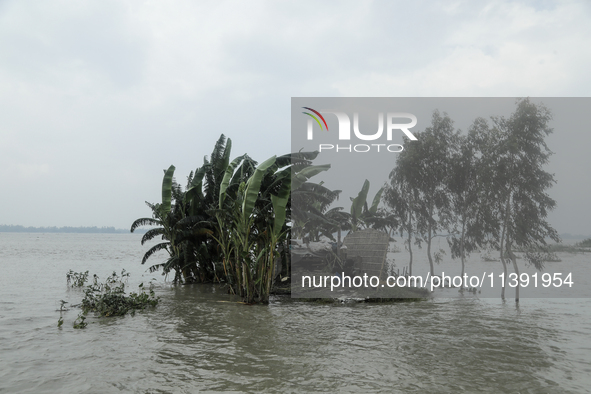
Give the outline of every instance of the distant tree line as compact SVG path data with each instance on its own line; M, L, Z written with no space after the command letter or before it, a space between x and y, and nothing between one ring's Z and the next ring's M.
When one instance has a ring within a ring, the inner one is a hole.
M68 226L62 227L25 227L21 225L0 225L0 232L27 233L128 233L128 230L121 229L117 229L114 227L72 227Z

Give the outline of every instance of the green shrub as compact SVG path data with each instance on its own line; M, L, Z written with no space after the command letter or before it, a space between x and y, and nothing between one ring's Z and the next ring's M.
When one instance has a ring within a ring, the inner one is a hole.
M71 269L66 275L67 280L67 284L71 287L83 287L87 281L89 275L89 271L82 273L75 272Z
M78 317L75 321L73 327L73 328L77 329L81 329L86 327L88 323L86 321L85 323L86 315L84 312L80 313Z
M72 326L77 329L85 328L87 326L86 315L91 311L100 317L123 316L129 313L134 315L136 310L142 310L148 307L153 307L157 305L159 301L159 297L155 297L152 282L147 290L142 282L139 286L138 292L133 292L127 295L125 292L125 285L129 274L123 270L119 276L115 271L103 283L99 282L99 277L93 274L93 283L87 286L84 292L84 298L79 306L82 310ZM68 284L73 287L82 287L88 278L88 270L84 273L76 273L71 270L67 275ZM61 317L58 321L58 328L64 323ZM66 302L62 301L62 305L59 311L66 311L63 307Z
M156 297L151 285L147 292L143 285L143 283L139 285L139 290L137 293L133 292L128 295L125 294L125 282L122 280L130 275L123 270L120 277L115 272L107 278L104 283L99 283L96 274L94 277L93 284L88 286L85 291L85 295L82 301L81 307L84 313L93 312L102 317L115 316L123 316L129 312L134 314L136 310L144 309L149 306L156 306L160 299Z

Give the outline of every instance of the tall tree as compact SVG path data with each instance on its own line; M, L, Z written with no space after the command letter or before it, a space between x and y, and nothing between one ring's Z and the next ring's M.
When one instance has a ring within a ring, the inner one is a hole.
M514 249L514 245L523 249L539 248L546 245L545 238L550 238L557 242L560 240L556 230L546 220L548 213L556 206L556 202L547 194L547 190L556 182L553 175L543 169L552 154L544 139L553 131L549 126L551 112L541 104L534 104L528 98L518 100L516 110L509 118L493 117L494 128L487 155L487 159L494 170L493 186L498 202L497 211L501 226L500 256L506 273L506 258L511 261L515 272L519 278L519 270ZM543 262L527 254L530 263L540 270L543 269ZM519 302L519 284L516 288L515 301Z
M491 239L490 235L495 233L495 222L490 214L489 203L485 197L491 193L487 188L487 173L483 169L483 157L482 152L488 131L488 125L484 119L478 117L469 129L468 135L458 135L453 142L456 146L450 158L450 173L448 179L448 184L452 217L448 241L451 251L452 258L461 258L461 276L464 277L466 256L480 247L486 246Z
M446 114L442 114L437 110L433 113L431 126L424 131L415 133L417 140L407 143L404 150L398 155L396 168L391 176L391 198L401 200L406 199L413 204L400 208L400 212L410 215L409 210L413 211L415 217L408 216L404 221L409 226L413 223L413 217L416 225L411 228L426 242L431 275L435 275L432 248L432 242L433 238L448 231L451 215L451 206L447 184L450 171L450 158L454 140L458 136L453 127L453 122Z
M405 238L405 246L409 253L408 273L412 276L413 262L413 243L420 248L422 241L418 233L417 222L417 218L420 208L420 190L419 185L418 172L412 164L414 160L418 160L418 149L411 149L402 151L397 158L397 164L389 174L389 182L385 188L383 199L392 214L399 224L398 229L400 236ZM405 146L410 147L408 139L405 139Z

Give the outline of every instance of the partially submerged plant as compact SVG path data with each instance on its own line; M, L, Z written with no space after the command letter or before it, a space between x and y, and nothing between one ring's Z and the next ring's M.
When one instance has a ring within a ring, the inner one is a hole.
M78 317L74 323L73 328L77 329L81 329L86 327L88 323L85 322L86 317L86 313L82 312L78 315Z
M81 307L84 313L93 312L97 313L100 317L117 316L122 316L129 312L134 313L139 309L144 309L149 306L156 306L160 300L156 296L151 285L147 292L142 283L139 286L139 292L126 295L124 279L126 280L130 275L123 270L120 277L115 272L107 278L104 283L99 283L97 275L94 277L93 284L88 286L85 292L85 296L81 303Z
M84 297L80 305L82 311L78 316L74 323L74 329L84 328L89 324L85 321L87 313L92 312L101 317L118 316L122 316L128 313L134 315L136 310L141 310L151 306L157 306L160 297L156 297L151 281L147 290L141 282L138 292L133 292L128 295L125 294L125 287L129 274L124 269L119 276L115 271L106 279L104 283L99 282L99 277L93 274L93 283L87 286L84 292ZM86 282L88 275L88 271L81 275L70 270L67 277L69 282L74 279L76 285L82 281ZM61 300L61 304L60 311L65 311L64 305L68 302ZM61 316L58 322L58 328L63 324L63 320Z
M88 279L89 273L88 269L85 273L80 272L76 272L72 270L68 270L70 271L66 274L67 282L67 284L71 287L83 287L87 281Z

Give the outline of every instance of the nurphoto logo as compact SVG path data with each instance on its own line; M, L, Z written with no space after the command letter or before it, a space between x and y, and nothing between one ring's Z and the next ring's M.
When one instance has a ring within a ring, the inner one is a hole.
M310 117L307 121L307 140L314 140L314 120L322 130L329 131L327 121L322 114L332 114L336 116L338 123L338 141L347 141L351 140L351 124L350 117L344 112L329 110L324 110L318 111L309 107L301 107L311 112L301 112ZM418 140L409 130L417 124L417 120L416 116L410 113L388 112L385 117L386 119L386 140L391 142L395 131L401 131L411 140ZM319 144L319 152L333 150L336 152L352 152L363 153L373 151L386 151L394 153L403 151L403 146L399 144L373 143L371 144L340 145L338 144ZM356 111L353 115L353 131L354 135L358 140L367 141L376 141L383 137L384 130L384 112L378 113L378 130L372 134L365 134L360 131L359 122L359 115ZM403 123L399 123L398 119L407 119L411 122Z

